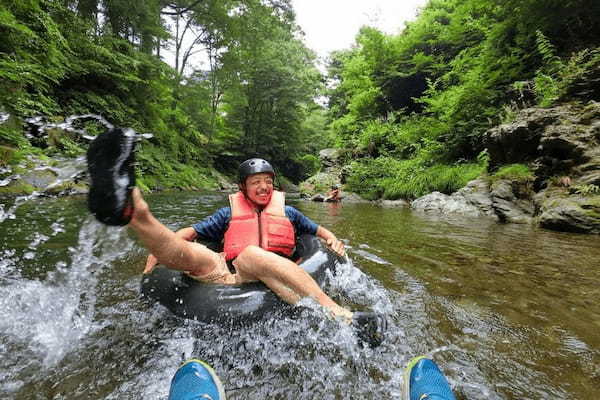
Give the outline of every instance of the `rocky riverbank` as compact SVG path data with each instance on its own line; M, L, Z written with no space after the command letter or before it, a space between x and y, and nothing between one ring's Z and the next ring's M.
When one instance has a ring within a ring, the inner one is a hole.
M486 144L489 155L489 176L484 176L468 183L465 187L450 195L434 192L410 202L402 200L393 201L381 200L376 202L383 206L409 207L418 211L432 213L452 213L478 217L486 217L509 223L535 224L544 228L561 231L600 234L600 103L592 102L586 104L571 103L549 108L528 108L520 111L513 122L497 126L486 133ZM330 184L343 183L345 167L339 164L339 154L330 149L320 152L324 169L320 174L312 177L300 186L306 197L326 188ZM530 176L498 178L492 174L501 167L516 164L525 166L532 172Z
M497 179L483 178L471 182L464 188L449 196L434 192L412 202L411 208L427 212L456 212L469 215L489 216L503 222L520 223L533 223L552 230L600 234L600 103L592 102L586 105L578 104L567 104L547 109L531 108L521 110L514 122L496 127L486 133L486 142L490 158L490 170L493 171L505 164L526 164L534 175L524 179Z

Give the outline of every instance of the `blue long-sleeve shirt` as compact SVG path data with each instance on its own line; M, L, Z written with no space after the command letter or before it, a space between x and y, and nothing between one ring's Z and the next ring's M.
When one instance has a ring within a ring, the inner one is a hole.
M218 243L222 242L231 218L231 207L224 207L192 226L201 240L205 240ZM292 206L285 206L285 213L288 218L294 227L296 235L300 235L305 233L315 235L319 226Z

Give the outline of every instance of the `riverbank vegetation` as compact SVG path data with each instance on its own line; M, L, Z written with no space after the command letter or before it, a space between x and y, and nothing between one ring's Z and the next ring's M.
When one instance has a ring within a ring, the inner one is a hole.
M75 114L99 114L116 125L152 133L155 137L140 144L138 171L142 188L207 188L215 186L214 169L231 174L239 161L257 155L270 159L281 173L296 183L319 170L317 151L332 144L340 148L348 168L347 188L369 198L414 198L435 190L450 194L488 169L483 133L495 124L511 122L519 109L534 105L549 106L563 101L590 101L600 94L600 3L593 0L552 1L533 0L431 0L399 35L388 35L366 26L357 34L355 47L332 54L326 81L314 66L315 55L305 47L289 0L174 0L169 2L156 0L5 0L0 3L0 115L11 114L9 121L0 124L1 153L11 155L2 164L21 162L24 154L61 152L81 155L87 145L78 137L56 134L49 144L26 137L22 128L24 118L41 114L55 122ZM327 109L313 101L320 93L329 96ZM85 129L95 134L101 129L88 122ZM202 62L193 57L202 52Z
M566 101L590 101L600 95L600 3L592 1L573 1L565 2L533 0L496 2L489 0L432 0L400 34L390 36L368 27L361 30L352 49L335 53L329 69L329 78L333 84L330 94L330 115L333 134L352 167L347 182L350 189L370 198L415 198L435 190L449 194L463 186L469 180L487 171L484 133L493 126L512 121L518 109L530 106L547 106Z
M117 126L129 126L140 132L152 132L154 138L141 144L138 154L140 185L151 188L170 187L190 188L211 186L215 182L211 172L215 168L228 172L241 160L259 154L272 160L284 174L296 180L304 177L304 156L321 144L321 131L307 135L303 128L314 102L321 78L313 63L315 55L302 44L289 1L231 0L212 1L180 0L173 1L33 0L24 1L8 0L0 3L0 112L11 115L11 121L1 124L0 145L17 149L18 154L39 152L24 135L22 124L26 117L43 115L50 121L59 121L70 115L96 113ZM83 152L86 146L77 136L60 140L72 152ZM44 142L45 153L58 147ZM205 56L199 61L193 55L200 52ZM88 123L86 128L94 132L100 131Z

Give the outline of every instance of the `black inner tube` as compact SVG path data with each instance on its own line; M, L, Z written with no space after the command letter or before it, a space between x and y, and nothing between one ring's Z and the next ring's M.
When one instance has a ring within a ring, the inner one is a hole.
M239 285L227 285L203 283L189 277L184 273L161 266L157 266L151 273L143 276L141 284L141 292L144 297L158 302L169 309L172 313L180 317L207 322L230 321L247 322L260 319L271 313L285 309L285 303L261 282L248 283ZM296 251L293 258L301 260L299 265L311 275L319 285L323 285L327 270L335 271L336 262L339 257L325 246L315 235L302 235L297 238L296 245Z

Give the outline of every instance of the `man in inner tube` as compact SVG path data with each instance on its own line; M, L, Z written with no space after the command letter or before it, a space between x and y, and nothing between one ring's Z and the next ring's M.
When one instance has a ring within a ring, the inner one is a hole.
M315 235L323 239L332 250L341 256L345 255L344 244L330 231L316 224L293 207L285 205L284 193L274 190L274 169L266 160L255 158L244 161L238 168L238 192L229 196L230 207L225 207L191 227L184 228L176 232L176 236L190 242L199 239L223 244L223 253L217 253L198 243L194 243L196 257L201 255L202 261L191 264L185 263L166 263L169 267L186 271L188 275L200 281L224 284L237 284L260 280L286 302L294 304L301 298L308 296L313 298L327 309L335 316L341 316L350 320L353 314L348 310L338 305L325 294L309 274L288 258L294 252L296 235L306 233ZM144 273L150 273L159 260L163 262L162 257L151 254L148 258ZM230 272L229 263L235 272Z
M100 135L90 145L87 155L91 184L88 196L88 207L98 220L108 225L126 225L133 229L150 253L143 273L149 273L158 262L170 268L183 271L199 281L226 284L240 284L246 282L261 281L284 301L294 304L304 297L311 297L325 308L335 317L339 317L355 326L361 339L373 346L380 345L387 322L381 315L367 312L352 312L340 306L327 296L308 273L288 258L295 244L295 234L310 233L323 238L331 249L340 255L345 255L344 246L332 232L314 223L295 209L284 205L284 194L274 190L273 181L275 173L271 165L263 159L249 159L239 166L239 192L230 197L231 207L224 208L192 227L182 229L175 233L156 219L135 184L135 174L133 166L135 142L137 138L131 129L114 128ZM194 241L198 237L224 243L224 253L217 253ZM231 262L234 272L229 271L227 261Z

